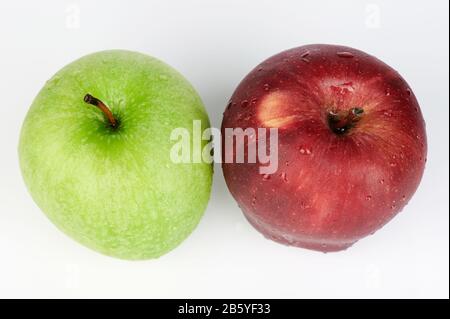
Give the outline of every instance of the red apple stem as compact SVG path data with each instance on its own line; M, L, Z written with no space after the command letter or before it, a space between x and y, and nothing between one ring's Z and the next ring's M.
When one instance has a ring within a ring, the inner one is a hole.
M342 134L346 133L350 129L360 120L364 112L363 108L355 107L349 110L346 110L335 113L330 111L328 120L331 130L337 134Z
M100 109L108 120L111 126L114 128L117 126L117 122L113 114L109 108L100 100L96 98L89 94L86 94L84 98L84 102L95 106Z

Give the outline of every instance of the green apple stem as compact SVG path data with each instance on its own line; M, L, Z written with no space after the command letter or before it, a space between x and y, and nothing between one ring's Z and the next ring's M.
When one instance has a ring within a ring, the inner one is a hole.
M117 121L111 111L103 102L89 94L86 94L84 98L84 102L93 105L97 107L103 112L105 116L108 120L110 124L115 129L117 125Z
M361 107L355 107L347 111L347 110L336 112L329 112L328 119L328 123L331 130L335 133L339 135L346 133L361 119L364 111Z

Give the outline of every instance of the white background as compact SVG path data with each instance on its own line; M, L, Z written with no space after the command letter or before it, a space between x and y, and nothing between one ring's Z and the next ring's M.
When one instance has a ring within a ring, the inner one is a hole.
M449 41L448 0L434 1L309 1L303 0L281 1L198 0L194 1L106 1L16 0L0 1L0 297L161 297L199 298L218 297L361 297L449 297ZM136 50L158 57L175 67L190 80L202 96L214 127L220 126L224 106L240 80L259 62L281 50L309 43L331 43L349 45L373 54L397 69L409 82L420 102L427 125L429 153L425 176L413 200L392 222L372 236L361 241L344 253L325 254L279 245L265 239L247 223L225 186L220 166L216 166L214 186L209 206L198 228L181 246L158 260L129 262L102 256L79 245L57 230L31 200L21 179L16 150L21 123L33 99L48 78L59 69L80 56L99 50L117 48Z

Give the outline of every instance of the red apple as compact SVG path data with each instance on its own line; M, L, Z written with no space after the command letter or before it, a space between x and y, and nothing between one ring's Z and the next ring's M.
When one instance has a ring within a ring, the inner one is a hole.
M417 100L405 80L393 69L373 56L352 48L333 45L307 45L282 52L264 61L246 76L235 91L225 112L222 124L222 136L226 136L224 128L278 128L278 171L270 175L260 175L260 163L223 163L223 172L229 189L251 224L268 238L281 243L326 252L346 249L360 239L375 232L402 210L416 190L423 174L427 151L425 125ZM225 148L223 152L224 159L231 154L233 159L235 150ZM256 141L254 137L244 140L245 148Z

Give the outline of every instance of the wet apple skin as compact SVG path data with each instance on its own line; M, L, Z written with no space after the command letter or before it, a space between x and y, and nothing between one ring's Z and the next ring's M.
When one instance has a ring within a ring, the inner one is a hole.
M170 139L171 133L176 129L184 128L193 137L193 121L199 121L203 129L209 128L209 119L200 97L187 80L174 69L160 60L141 53L122 50L109 50L89 54L69 64L55 74L43 87L33 102L23 123L18 149L21 171L26 185L33 199L49 219L63 232L78 242L105 255L127 260L145 260L159 257L174 249L188 237L198 224L207 206L211 189L213 169L210 163L177 163L171 160L171 149L176 142ZM96 97L106 104L118 122L114 128L98 108L85 102L88 94ZM208 141L197 141L203 148Z
M360 239L378 230L403 209L415 192L424 172L427 150L425 125L418 102L407 82L393 69L373 56L349 47L330 45L309 45L288 50L274 56L261 63L244 78L232 96L224 114L222 125L222 136L226 128L279 128L278 171L270 176L260 175L260 163L222 163L223 172L228 188L251 224L266 237L281 243L326 252L346 249ZM329 128L329 113L345 111L355 107L363 108L364 112L360 120L344 134L337 134ZM255 143L256 136L249 141L244 140L246 150L249 143ZM224 149L224 158L230 150Z

